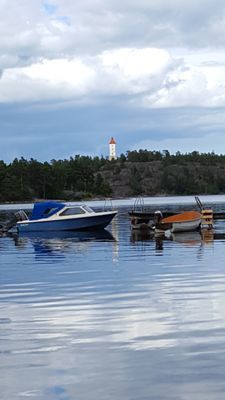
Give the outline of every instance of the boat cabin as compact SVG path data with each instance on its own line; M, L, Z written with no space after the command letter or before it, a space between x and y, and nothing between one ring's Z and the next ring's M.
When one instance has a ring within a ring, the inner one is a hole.
M33 209L32 213L29 219L32 221L32 220L36 220L45 219L50 217L56 214L60 217L61 216L73 216L83 214L87 214L94 213L94 211L89 207L85 205L81 205L67 206L66 204L62 203L48 201L48 202L39 203L35 203Z

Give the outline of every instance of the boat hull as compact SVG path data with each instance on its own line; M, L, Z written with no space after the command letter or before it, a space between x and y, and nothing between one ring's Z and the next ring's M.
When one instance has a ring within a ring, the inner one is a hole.
M17 223L17 228L18 232L35 232L58 231L63 231L86 230L101 229L105 228L111 221L117 212L110 212L106 213L86 217L58 219L51 220L47 220L25 221Z
M165 218L162 219L159 224L161 229L171 229L169 230L173 233L180 232L185 232L197 230L200 227L201 223L201 215L199 212L193 211L188 211L176 215Z
M195 219L197 220L189 221L177 222L173 222L172 225L171 231L172 233L183 232L195 231L196 230L200 227L201 221L201 219Z

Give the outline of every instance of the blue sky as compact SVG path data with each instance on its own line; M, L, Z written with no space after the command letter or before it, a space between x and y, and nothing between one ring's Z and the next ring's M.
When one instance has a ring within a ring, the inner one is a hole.
M141 148L187 152L192 151L225 153L225 49L224 45L225 23L225 3L221 0L204 0L184 2L177 0L141 0L125 1L111 0L72 0L38 1L19 0L10 7L4 0L0 0L0 12L4 16L0 28L0 158L10 163L15 157L36 158L40 160L63 159L77 154L108 155L108 141L112 135L116 139L118 153Z

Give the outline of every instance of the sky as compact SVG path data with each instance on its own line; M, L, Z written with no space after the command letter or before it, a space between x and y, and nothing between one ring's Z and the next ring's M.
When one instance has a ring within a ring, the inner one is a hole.
M15 157L35 158L42 161L68 158L77 154L95 156L108 156L108 143L112 135L117 140L117 154L138 149L179 151L183 153L191 151L225 153L225 0L122 0L34 0L0 0L0 159L10 163Z

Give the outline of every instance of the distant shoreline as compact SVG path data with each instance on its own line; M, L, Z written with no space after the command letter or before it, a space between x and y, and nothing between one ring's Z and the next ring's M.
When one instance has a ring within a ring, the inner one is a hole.
M67 201L69 200L49 199L36 199L32 201L3 202L0 203L0 211L2 206L5 209L10 209L11 205L13 210L17 206L22 206L31 205L37 202L50 201L56 201L66 203L79 203L83 202L88 203L101 203L101 204L105 202L107 207L112 201L112 204L117 203L127 204L129 206L134 206L135 201L140 197L140 199L143 199L144 206L150 206L149 201L146 200L151 200L152 205L163 204L163 205L184 204L196 204L195 199L195 195L160 195L148 196L117 197L104 198L96 197L91 199L73 200ZM225 203L225 193L221 194L205 194L199 195L200 199L202 200L203 204L215 202L216 203Z

